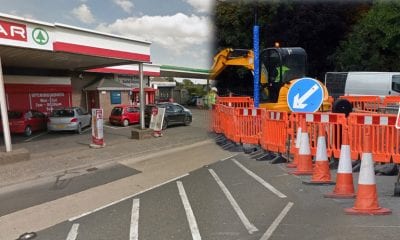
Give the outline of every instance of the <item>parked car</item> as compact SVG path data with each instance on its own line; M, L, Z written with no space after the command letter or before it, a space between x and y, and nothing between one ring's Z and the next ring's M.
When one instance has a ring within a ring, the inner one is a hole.
M66 108L56 109L52 111L51 115L48 119L47 126L48 131L75 131L80 134L83 128L91 125L91 115L79 107L68 107Z
M191 96L191 97L187 102L186 104L189 106L197 106L198 99L202 99L204 97L200 96L194 95L196 96Z
M190 110L177 103L173 103L167 102L169 103L159 103L155 105L146 105L145 112L145 126L149 126L151 118L151 114L152 114L154 108L165 108L165 114L162 129L166 129L169 126L178 124L182 124L187 126L191 124L192 120L192 114Z
M137 107L129 105L118 105L113 108L109 117L109 120L110 124L115 125L120 125L127 126L130 124L139 123L140 121L140 109Z
M11 133L21 134L22 132L26 136L31 136L33 132L46 130L46 126L47 118L45 114L36 110L8 110L9 127ZM0 131L3 131L2 123L0 121Z

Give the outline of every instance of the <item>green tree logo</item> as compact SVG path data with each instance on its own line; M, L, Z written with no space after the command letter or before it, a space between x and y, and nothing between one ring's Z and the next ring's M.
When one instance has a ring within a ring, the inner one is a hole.
M40 45L44 45L48 43L49 39L49 35L48 34L44 29L40 28L35 28L32 32L32 37L35 42Z

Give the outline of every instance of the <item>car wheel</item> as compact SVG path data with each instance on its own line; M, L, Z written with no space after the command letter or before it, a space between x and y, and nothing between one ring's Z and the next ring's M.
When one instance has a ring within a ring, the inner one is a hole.
M28 137L32 135L32 130L30 126L26 126L26 127L24 131L24 135Z
M77 127L76 133L77 132L79 134L83 133L82 132L82 127L80 122Z
M126 127L129 125L129 121L126 119L124 119L123 122L123 126Z
M184 121L184 125L187 126L189 126L191 124L191 120L189 116L186 116Z
M162 126L162 130L164 130L168 127L168 123L166 119L164 119Z

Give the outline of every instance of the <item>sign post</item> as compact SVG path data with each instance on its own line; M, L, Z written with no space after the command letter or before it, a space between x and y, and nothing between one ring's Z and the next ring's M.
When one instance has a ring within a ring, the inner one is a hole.
M316 112L320 107L323 101L324 96L324 92L322 86L317 79L310 78L301 78L294 83L289 89L287 96L287 102L289 107L292 112Z
M100 148L105 147L104 137L103 132L103 109L92 109L92 142L90 145L90 147L95 148Z

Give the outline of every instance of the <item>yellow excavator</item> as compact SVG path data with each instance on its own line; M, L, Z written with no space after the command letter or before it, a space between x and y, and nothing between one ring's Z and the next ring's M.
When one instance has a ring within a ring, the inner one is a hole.
M274 47L265 49L260 53L260 108L265 108L269 110L285 111L290 112L287 102L287 94L290 87L297 79L304 77L306 72L307 59L307 55L304 49L299 47L285 48ZM226 48L218 53L214 58L214 62L210 79L215 80L219 96L229 95L238 96L253 96L254 54L252 50L244 49L236 49ZM329 110L331 105L328 100L329 95L325 86L321 82L324 92L324 97L321 109L323 111Z

